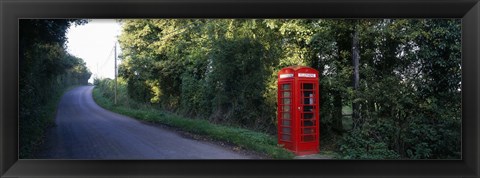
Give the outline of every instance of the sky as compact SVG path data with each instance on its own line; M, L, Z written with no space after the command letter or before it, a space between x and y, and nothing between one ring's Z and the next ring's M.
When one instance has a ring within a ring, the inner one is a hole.
M114 78L114 51L113 51L115 43L117 43L117 57L121 50L117 41L117 36L119 36L121 32L121 25L113 19L94 19L83 25L77 26L73 25L68 29L67 36L68 40L67 47L67 51L71 54L84 60L92 73L92 77L90 78L89 82L93 83L93 77L104 78ZM118 65L121 61L117 61Z

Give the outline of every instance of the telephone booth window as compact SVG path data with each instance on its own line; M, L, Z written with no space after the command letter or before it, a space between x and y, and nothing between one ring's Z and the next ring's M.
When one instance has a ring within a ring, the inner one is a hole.
M311 112L316 108L313 106L304 106L303 111L306 112Z
M291 131L289 127L283 127L282 130L283 133L292 133L289 131Z
M281 120L280 124L281 123L280 127L281 127L280 131L282 136L281 135L281 140L286 141L291 141L292 128L291 127L291 114L292 108L291 110L292 105L291 94L291 83L287 83L285 84L281 84L280 90L281 94L280 95L281 99L279 101L279 105L281 105L280 110L281 108L281 114L280 118Z
M306 135L302 136L302 141L305 142L311 142L316 141L315 136L316 135Z
M314 85L311 83L305 83L302 85L303 89L312 91L314 89Z
M303 131L303 134L311 134L315 133L315 130L312 128L305 128L301 131Z
M288 112L283 112L282 115L281 125L286 126L290 126L291 124L291 120L290 113Z

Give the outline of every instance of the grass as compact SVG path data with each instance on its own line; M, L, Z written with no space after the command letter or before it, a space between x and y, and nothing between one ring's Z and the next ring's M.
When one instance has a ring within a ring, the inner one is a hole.
M269 157L277 159L291 159L295 156L290 152L278 146L276 138L270 135L245 129L230 127L209 123L208 121L199 119L191 119L157 110L152 108L142 107L139 109L134 109L119 105L115 105L103 95L99 88L95 87L93 91L93 96L96 103L108 110L135 118L141 120L153 123L161 124L176 128L184 131L208 137L218 141L223 141L234 144L240 147L267 155Z

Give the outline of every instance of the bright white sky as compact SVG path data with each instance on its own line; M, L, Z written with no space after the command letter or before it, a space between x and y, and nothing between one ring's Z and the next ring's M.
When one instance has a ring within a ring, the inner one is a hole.
M67 36L68 40L67 47L68 52L73 55L82 59L86 62L87 66L93 74L89 82L93 82L93 78L98 76L98 78L114 78L114 54L113 50L114 46L117 41L117 36L119 36L121 32L121 25L113 19L94 19L83 25L77 26L73 25L68 29ZM117 57L121 50L117 42ZM120 61L116 62L120 64Z

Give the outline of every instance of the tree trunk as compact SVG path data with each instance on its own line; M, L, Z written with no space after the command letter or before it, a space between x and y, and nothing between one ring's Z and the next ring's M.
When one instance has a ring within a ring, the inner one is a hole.
M352 40L352 58L354 71L353 72L353 85L355 96L358 92L359 84L359 62L360 58L358 34L358 20L355 25ZM354 124L355 127L360 126L362 123L361 109L361 105L359 101L354 101L357 97L356 95L353 102L352 103L352 108L353 114L352 112L352 117Z

